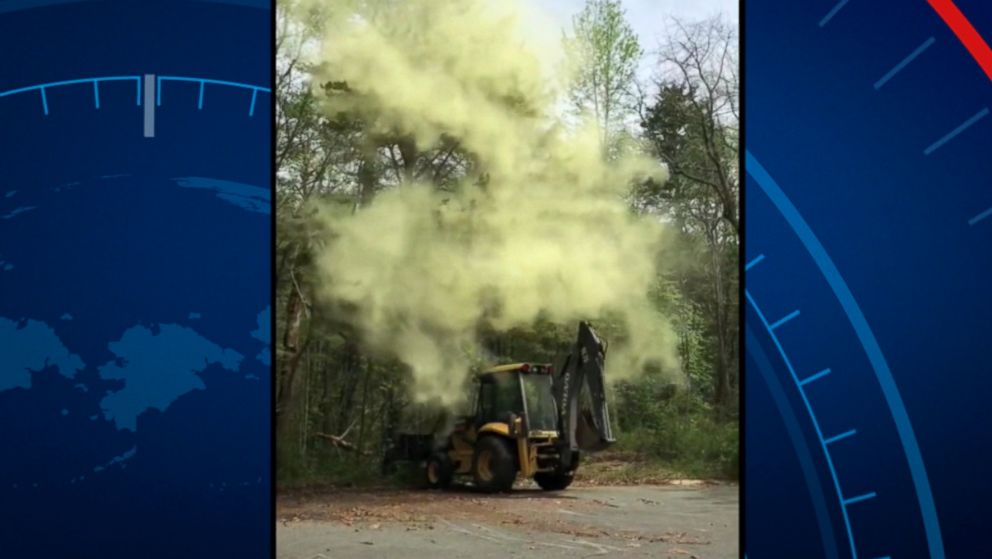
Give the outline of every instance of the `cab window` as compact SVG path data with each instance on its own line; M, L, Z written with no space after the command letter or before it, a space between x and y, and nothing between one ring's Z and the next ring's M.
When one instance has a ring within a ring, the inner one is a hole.
M488 379L484 379L481 383L477 403L478 418L483 422L487 421L494 415L495 409L495 384Z
M508 414L513 413L520 414L523 410L523 406L519 376L514 374L501 374L482 379L480 386L478 405L478 418L481 423L492 421L509 421Z

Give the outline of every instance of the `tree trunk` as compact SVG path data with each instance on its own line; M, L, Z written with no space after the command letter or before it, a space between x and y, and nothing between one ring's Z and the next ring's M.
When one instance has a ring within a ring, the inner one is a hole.
M365 358L364 379L364 384L362 393L361 412L359 427L358 437L356 445L360 451L365 449L364 443L366 420L366 411L368 404L368 396L370 380L372 373L371 361Z
M343 369L338 381L341 387L337 407L338 412L337 423L339 429L343 429L350 425L353 411L355 392L358 384L357 379L360 360L358 349L353 342L348 341L345 346L345 356L343 360Z
M718 414L722 415L727 400L729 379L727 361L727 338L726 303L724 294L722 256L720 250L717 229L718 225L712 225L709 234L712 271L714 281L715 315L716 352L714 401Z
M286 307L286 323L282 346L284 355L280 377L280 387L276 407L276 435L280 453L298 450L296 434L299 426L297 394L301 375L297 375L304 348L301 344L301 333L304 310L304 303L298 289L294 285L290 290Z

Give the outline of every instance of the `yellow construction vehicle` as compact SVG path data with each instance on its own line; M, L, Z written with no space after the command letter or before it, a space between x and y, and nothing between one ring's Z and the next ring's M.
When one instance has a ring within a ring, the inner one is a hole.
M386 460L413 460L423 464L427 485L433 488L447 487L456 477L469 478L475 487L486 492L508 491L519 476L533 479L543 490L562 490L570 485L579 462L580 453L601 450L613 443L603 377L606 347L589 324L581 322L574 349L560 366L534 363L516 363L493 367L475 375L476 390L472 414L458 418L450 433L423 435L400 435ZM588 387L588 399L581 399L583 387ZM579 402L587 402L585 410Z

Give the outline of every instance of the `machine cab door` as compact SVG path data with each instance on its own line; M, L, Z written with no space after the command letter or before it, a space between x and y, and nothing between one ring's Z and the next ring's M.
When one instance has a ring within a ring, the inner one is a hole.
M512 373L499 373L492 375L486 375L480 378L479 396L477 402L475 424L477 428L491 422L511 423L516 416L523 413L523 400L519 375Z
M485 376L480 379L478 398L476 399L475 424L476 430L486 423L494 421L497 414L496 410L497 390L496 383L492 377Z

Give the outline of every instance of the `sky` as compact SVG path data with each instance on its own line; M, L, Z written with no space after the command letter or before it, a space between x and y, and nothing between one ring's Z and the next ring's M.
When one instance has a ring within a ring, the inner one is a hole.
M666 19L671 16L687 20L697 20L721 14L734 23L738 22L738 0L622 0L622 4L626 11L628 20L639 37L643 48L649 51L653 49L657 43L657 38L662 33ZM535 4L561 27L570 27L572 16L583 9L586 0L535 0Z
M638 36L640 44L646 55L642 61L638 73L641 78L649 78L651 71L651 53L655 51L663 34L668 18L673 16L688 21L700 20L716 15L722 15L735 25L739 24L738 0L622 0L622 4L626 11L627 19ZM534 0L535 7L543 12L554 26L570 30L572 17L582 10L586 0Z

